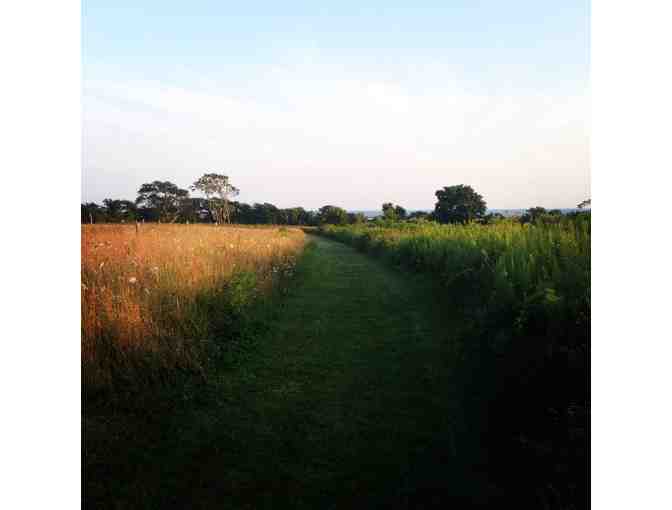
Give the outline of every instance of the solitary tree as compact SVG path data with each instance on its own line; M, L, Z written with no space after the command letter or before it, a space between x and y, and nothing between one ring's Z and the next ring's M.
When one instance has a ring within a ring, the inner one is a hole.
M166 181L154 181L151 183L146 183L142 185L138 192L138 196L136 200L136 205L156 210L158 214L159 221L175 222L179 217L181 206L184 199L188 197L188 191L180 188L172 182Z
M212 216L218 224L225 223L229 223L231 219L231 210L230 199L238 195L240 191L229 182L229 177L225 175L214 173L206 173L191 185L191 191L200 191L206 196Z
M474 219L482 218L486 211L486 203L481 195L475 192L471 186L465 185L457 185L455 186L445 187L441 190L437 190L435 194L438 200L435 206L434 216L440 223L466 223Z

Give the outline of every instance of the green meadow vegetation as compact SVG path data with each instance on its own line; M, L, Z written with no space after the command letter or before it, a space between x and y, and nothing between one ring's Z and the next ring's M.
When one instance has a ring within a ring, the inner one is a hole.
M320 233L382 259L399 270L430 275L437 285L437 295L450 315L458 314L469 327L460 340L459 352L464 414L485 443L489 467L498 476L510 477L506 485L510 488L520 485L519 491L539 491L540 502L550 505L585 501L587 472L589 334L590 330L590 217L582 215L550 222L520 223L516 221L499 221L494 224L440 224L423 221L412 223L379 222L375 225L321 227Z
M590 313L590 213L567 214L533 207L520 219L486 214L485 200L467 185L439 189L434 213L411 213L387 201L380 219L368 220L335 206L325 206L313 215L313 227L227 225L239 213L227 195L238 193L225 176L207 174L196 183L212 195L199 206L200 224L188 224L187 192L160 180L142 186L138 199L160 222L123 224L135 218L132 208L116 209L118 224L82 224L82 297L83 501L86 508L426 508L521 507L557 509L582 508L587 503ZM104 214L114 214L109 201ZM93 222L93 212L81 218Z

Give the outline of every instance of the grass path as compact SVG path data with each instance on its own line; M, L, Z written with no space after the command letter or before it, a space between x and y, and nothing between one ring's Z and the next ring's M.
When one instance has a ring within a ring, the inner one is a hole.
M441 505L477 491L466 482L475 479L467 465L457 465L459 406L450 396L452 366L456 360L450 332L455 330L427 286L341 244L315 237L299 266L297 278L267 334L241 355L238 363L222 371L206 406L186 417L179 414L166 430L160 447L149 447L143 454L153 462L138 462L137 484L161 487L157 502L142 506L161 508L433 508L431 498L442 492Z

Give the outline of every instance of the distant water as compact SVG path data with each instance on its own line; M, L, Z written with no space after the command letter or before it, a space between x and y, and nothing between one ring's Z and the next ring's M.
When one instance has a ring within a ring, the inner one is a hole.
M506 217L517 216L522 216L527 209L488 209L486 213L497 213L501 214ZM368 218L375 218L382 215L382 210L355 210L349 212L358 213L362 213ZM580 209L574 208L561 208L560 210L565 214L572 212L580 211ZM429 213L434 211L432 210L420 210L420 211ZM408 213L416 212L413 210L409 210Z

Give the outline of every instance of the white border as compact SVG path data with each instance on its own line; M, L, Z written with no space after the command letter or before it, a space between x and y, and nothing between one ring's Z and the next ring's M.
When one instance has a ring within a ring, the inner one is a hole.
M668 218L668 197L672 191L670 184L670 128L672 84L669 61L671 7L669 2L657 1L634 2L598 0L593 3L592 42L592 93L593 115L592 143L593 207L592 320L592 481L593 508L672 508L672 496L669 488L672 435L670 397L672 352L669 334L671 266Z
M3 74L0 98L2 151L3 217L2 278L3 319L0 376L3 487L0 504L3 508L74 508L81 503L79 313L79 232L77 199L80 193L81 135L80 108L80 3L71 1L16 2L4 7L0 21L0 43L3 49ZM671 267L667 199L671 192L670 129L672 82L670 75L670 7L666 1L593 1L592 30L592 94L593 112L592 155L594 222L592 385L592 499L594 508L671 508L668 462L672 455L669 366L672 362L669 333Z
M0 394L3 418L0 422L3 473L0 508L78 508L81 504L80 319L79 288L80 272L78 199L80 194L81 141L80 100L80 3L73 1L23 1L3 4L0 20L0 46L3 50L0 96L1 181L3 190L1 267L2 273L2 351L0 355Z

